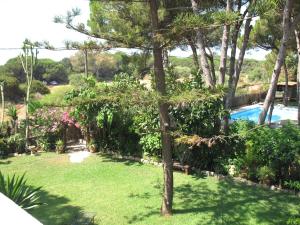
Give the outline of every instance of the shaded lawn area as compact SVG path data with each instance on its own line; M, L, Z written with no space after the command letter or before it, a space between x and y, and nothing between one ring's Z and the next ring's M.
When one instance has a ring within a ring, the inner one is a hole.
M162 179L162 169L157 167L128 161L116 160L101 156L93 155L80 164L70 164L67 155L59 155L52 153L45 153L40 156L23 156L0 160L0 170L5 174L17 173L21 174L26 171L29 184L36 186L43 186L42 201L48 204L32 211L33 215L46 225L70 224L73 218L81 211L92 212L96 214L96 224L181 224L265 224L283 224L291 214L296 214L300 208L300 198L289 194L277 193L255 187L250 187L230 181L219 181L213 177L204 178L189 176L179 173L174 174L175 189L174 204L174 216L167 218L160 217L159 212L161 201Z

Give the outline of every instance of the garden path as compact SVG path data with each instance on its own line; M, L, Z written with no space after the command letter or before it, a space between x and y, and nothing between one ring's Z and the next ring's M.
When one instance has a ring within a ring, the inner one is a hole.
M69 153L69 158L71 163L80 163L84 161L84 159L85 159L91 155L91 154L87 149L85 144L83 143L76 143L74 144L68 145L67 149Z

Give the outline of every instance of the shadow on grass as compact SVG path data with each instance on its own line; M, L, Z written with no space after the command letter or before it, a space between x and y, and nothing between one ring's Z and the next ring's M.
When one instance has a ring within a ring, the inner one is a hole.
M9 160L0 159L0 165L6 165L11 163L11 161Z
M103 162L114 162L121 163L127 166L140 166L144 165L143 163L132 160L127 159L123 159L113 158L109 156L103 155L100 156L103 157L102 163Z
M286 224L286 222L295 208L299 207L300 199L292 195L275 192L261 188L248 186L244 184L233 181L229 179L217 181L216 186L209 184L210 180L206 181L195 178L200 181L192 184L183 184L174 188L174 208L173 213L176 221L181 216L193 219L193 224L196 220L196 224L223 224L234 225L240 224L244 225L249 224ZM150 208L143 214L137 214L128 219L128 223L140 223L149 217L155 215L159 216L159 209ZM140 194L141 199L145 197L143 194ZM138 197L138 194L133 197Z
M40 201L46 204L39 207L29 212L36 218L44 225L72 225L91 224L87 222L83 223L80 221L91 221L91 217L87 217L90 215L84 212L82 208L77 206L73 206L69 204L70 200L66 197L58 196L53 195L43 190L42 189L41 194Z

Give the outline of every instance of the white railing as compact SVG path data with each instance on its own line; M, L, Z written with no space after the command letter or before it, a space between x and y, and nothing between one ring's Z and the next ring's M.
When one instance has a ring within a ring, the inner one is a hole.
M10 199L1 193L0 194L0 224L3 225L42 225L42 223L41 223L31 215L16 204Z

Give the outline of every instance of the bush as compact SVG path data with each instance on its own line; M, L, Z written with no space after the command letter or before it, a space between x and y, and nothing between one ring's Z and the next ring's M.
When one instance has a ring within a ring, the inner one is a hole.
M35 208L43 204L39 201L41 187L36 188L32 188L27 185L26 183L25 174L19 177L14 174L11 178L10 176L5 177L0 171L0 192L4 194L18 205L23 208L23 209L28 210Z
M35 93L39 93L43 95L51 93L50 92L50 91L48 87L42 82L37 80L33 80L32 83L30 93L31 91L31 94ZM26 92L27 85L26 84L22 84L21 83L20 88L25 94Z
M300 181L297 181L289 180L284 182L284 186L295 191L295 192L299 192L300 190Z
M242 137L244 144L241 148L244 152L236 158L242 163L241 173L245 174L247 178L254 180L259 180L263 182L267 179L272 178L276 184L281 183L285 180L300 180L300 130L296 125L288 124L280 128L260 127L252 128L251 124L243 122L233 123L232 129L233 135L238 134L238 137Z
M64 142L63 141L59 139L60 140L57 140L55 144L56 146L56 152L59 153L64 153L64 147L65 149Z
M25 138L22 134L18 133L14 134L7 138L7 142L9 146L10 151L13 152L21 153L25 152L25 146L26 142Z
M3 138L0 138L0 158L2 158L6 156L7 156L9 148L8 148L7 144Z
M50 151L51 149L51 144L48 139L47 137L42 137L37 140L37 145L40 149L42 151Z
M80 87L84 81L84 79L85 75L83 74L70 74L69 77L69 84L75 87Z
M291 218L287 221L287 225L300 225L300 216L296 216Z
M16 78L9 75L0 75L0 81L3 81L4 83L4 90L5 100L16 101L23 100L23 96L25 96L25 92L19 88L19 82Z
M142 136L139 143L141 145L145 156L148 156L161 157L161 151L162 147L161 140L161 136L159 132L154 132L156 133L149 134Z
M259 168L257 173L259 181L264 184L270 185L273 180L274 182L275 177L275 174L271 167L265 166L264 166Z

